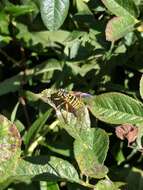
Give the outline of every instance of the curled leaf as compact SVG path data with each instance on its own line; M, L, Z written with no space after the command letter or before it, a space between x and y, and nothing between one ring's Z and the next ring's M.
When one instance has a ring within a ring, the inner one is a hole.
M120 138L122 140L127 139L128 141L129 146L130 144L130 143L134 142L137 138L138 132L138 128L132 125L128 124L124 124L122 125L121 125L117 127L116 126L115 132L118 138Z

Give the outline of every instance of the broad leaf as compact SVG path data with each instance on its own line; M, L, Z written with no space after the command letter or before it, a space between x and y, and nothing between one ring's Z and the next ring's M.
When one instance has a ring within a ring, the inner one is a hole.
M97 190L120 190L119 187L120 187L126 184L123 182L112 182L111 180L107 179L104 180L100 180L95 187L96 189Z
M43 100L43 101L47 103L55 109L57 116L60 121L60 125L74 138L79 138L82 131L85 131L89 129L90 127L90 122L89 113L87 108L86 105L84 105L77 109L76 116L74 113L70 112L67 110L63 108L64 109L57 109L57 107L51 99L51 95L57 93L57 91L52 89L46 89L39 94L36 95Z
M82 0L76 0L76 4L78 12L88 15L86 14L92 14L92 13L85 2Z
M55 30L57 30L63 23L68 13L69 5L69 0L41 0L40 3L41 16L44 23L47 28L52 31Z
M119 93L106 93L97 96L92 100L89 107L92 113L99 119L105 122L111 123L114 124L122 124L126 123L135 124L142 124L143 122L143 104L140 102L126 95Z
M30 157L25 160L19 160L18 166L17 167L13 175L17 177L17 179L25 181L25 180L29 179L33 179L39 181L45 180L49 180L56 181L60 179L65 179L72 182L79 182L79 177L77 172L73 166L68 162L64 160L60 159L62 158L44 156L40 156L38 157Z
M125 17L114 17L114 18L110 20L107 24L105 34L106 32L106 40L114 42L115 41L119 39L124 36L130 32L134 30L134 25L136 24L132 19Z
M27 26L23 24L19 23L17 23L17 27L19 31L18 35L17 33L17 37L20 41L22 39L26 42L27 46L35 45L40 44L44 47L43 48L47 47L51 45L51 42L56 42L65 44L64 43L64 42L69 35L70 33L67 31L57 30L59 31L44 31L34 32L30 32Z
M18 74L12 77L7 79L0 83L0 87L1 91L0 92L0 96L6 94L10 92L14 92L20 89L21 84L25 78L25 82L27 82L27 81L35 76L48 72L50 72L56 70L61 70L62 68L61 63L58 61L54 59L52 59L47 61L46 61L34 67L35 68L25 70L25 72L21 72Z
M125 0L102 0L102 1L107 8L114 14L117 16L128 17L132 17L134 20L138 15L138 10L136 6L133 1L134 0L123 1Z
M77 139L79 139L82 132L84 131L88 131L89 128L90 130L90 122L89 113L87 108L86 106L84 107L79 110L79 114L80 115L76 116L72 113L67 113L67 111L62 110L60 111L56 110L56 112L57 116L60 121L60 124L69 134L70 135L74 138Z
M99 129L91 128L86 131L82 131L80 138L76 139L74 145L74 151L75 157L77 161L82 174L84 174L84 175L96 178L101 178L105 176L107 174L108 170L103 164L106 157L109 146L109 142L108 135L103 130Z
M139 22L138 21L136 18L138 15L138 10L136 6L132 0L127 1L121 0L102 0L102 1L107 8L114 14L118 17L115 17L108 22L106 29L106 39L113 42L124 36L130 32L133 31L134 27L135 24Z
M4 181L8 179L12 174L13 171L16 166L18 160L20 156L21 150L20 151L21 142L21 138L19 133L15 125L10 122L7 118L2 115L0 115L0 172L0 187L2 183L4 186ZM8 184L7 182L6 184Z

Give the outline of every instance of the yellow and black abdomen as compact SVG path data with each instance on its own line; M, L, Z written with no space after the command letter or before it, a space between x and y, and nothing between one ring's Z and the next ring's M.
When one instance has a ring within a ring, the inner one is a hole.
M58 93L54 93L51 98L54 104L56 105L57 109L63 109L69 112L71 112L75 114L76 111L84 105L82 101L81 101L79 97L76 97L72 92L72 94L63 89L60 89L56 92Z

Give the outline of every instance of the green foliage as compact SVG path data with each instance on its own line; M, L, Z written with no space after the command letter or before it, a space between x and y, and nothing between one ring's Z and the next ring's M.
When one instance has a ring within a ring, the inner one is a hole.
M142 0L73 0L5 0L1 0L0 5L0 126L0 190L38 189L45 190L84 190L93 189L100 190L143 189L142 174L143 128L143 65L142 61L143 53L143 26L142 22L143 10ZM59 89L65 89L64 94L59 94Z
M94 98L93 103L90 107L91 110L94 115L101 120L102 120L108 123L117 124L131 123L132 124L138 124L142 125L143 119L143 107L142 103L128 96L118 93L108 93L100 95L99 95Z
M45 25L49 30L54 31L52 30L57 30L63 23L68 13L69 4L69 0L61 0L63 1L57 0L43 0L38 2L40 2L40 10L42 19Z

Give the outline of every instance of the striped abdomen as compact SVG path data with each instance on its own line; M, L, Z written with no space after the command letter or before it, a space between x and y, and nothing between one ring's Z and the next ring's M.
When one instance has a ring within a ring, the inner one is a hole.
M69 93L63 89L60 89L57 94L59 97L60 98L66 103L70 106L74 108L75 109L77 109L81 107L82 106L83 106L82 100L81 102L80 99L74 95L70 93Z

